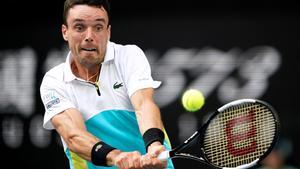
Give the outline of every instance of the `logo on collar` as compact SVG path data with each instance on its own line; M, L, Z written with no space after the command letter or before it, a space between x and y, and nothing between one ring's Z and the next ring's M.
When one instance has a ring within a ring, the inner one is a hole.
M123 86L123 85L122 81L121 83L116 82L113 86L114 89L117 89Z

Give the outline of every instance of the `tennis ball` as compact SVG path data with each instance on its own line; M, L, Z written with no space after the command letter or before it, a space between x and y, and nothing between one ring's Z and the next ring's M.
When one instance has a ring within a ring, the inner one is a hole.
M191 89L187 90L183 93L181 101L183 106L187 111L192 112L199 111L197 110L201 109L205 102L205 100L204 96L201 91L200 91L196 89Z

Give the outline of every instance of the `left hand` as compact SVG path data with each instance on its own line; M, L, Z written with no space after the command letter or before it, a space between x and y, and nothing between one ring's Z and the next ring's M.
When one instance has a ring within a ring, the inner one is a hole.
M160 153L166 150L164 146L159 142L153 142L148 148L148 153L143 156L141 161L142 167L142 168L149 169L165 169L167 166L167 161L162 161L157 158Z

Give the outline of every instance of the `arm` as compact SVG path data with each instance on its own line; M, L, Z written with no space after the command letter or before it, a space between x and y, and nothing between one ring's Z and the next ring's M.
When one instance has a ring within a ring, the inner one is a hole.
M142 135L149 129L152 128L158 128L163 131L164 129L159 108L158 107L155 103L153 99L154 89L150 88L145 88L147 89L142 89L137 91L131 96L131 100L136 112L137 119L139 126L140 131ZM161 152L165 150L165 147L158 141L154 141L148 148L148 152L144 157L142 160L142 165L147 167L151 166L150 167L154 166L158 168L166 168L167 162L165 161L161 161L156 158Z
M75 153L83 159L90 161L96 165L106 165L110 166L115 165L120 169L127 168L134 168L131 166L137 166L137 169L140 165L140 159L141 155L137 152L122 152L119 150L115 149L110 152L111 148L105 145L99 146L99 144L102 144L99 139L87 131L81 112L78 111L70 100L64 86L65 84L50 74L45 75L40 88L41 97L45 107L46 112L44 118L44 127L48 129L55 129L65 142L70 150Z
M52 123L58 133L62 136L68 147L71 151L77 154L81 157L86 160L91 161L91 152L94 145L100 141L99 139L91 134L87 131L82 117L80 112L73 108L71 108L66 110L59 114L55 115L52 119ZM140 167L140 159L141 155L137 152L122 152L116 149L108 153L106 157L107 165L110 166L116 165L120 168L130 166L128 167L136 166Z
M147 129L152 128L158 128L162 130L163 130L163 124L161 118L160 111L157 105L155 104L153 99L154 89L150 88L145 88L147 89L142 89L137 91L131 96L131 100L133 105L134 106L141 134L144 134Z
M86 131L86 127L85 127L81 113L77 110L73 108L71 108L66 110L61 113L54 116L51 121L56 130L64 140L70 150L71 151L77 154L86 160L92 161L91 160L91 150L94 145L98 142L100 141L100 140Z

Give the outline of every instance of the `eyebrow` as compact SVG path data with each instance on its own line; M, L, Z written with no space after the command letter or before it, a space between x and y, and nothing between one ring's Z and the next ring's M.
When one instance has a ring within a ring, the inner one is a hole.
M106 23L106 20L103 18L99 18L94 21ZM77 18L72 21L76 22L84 22L84 20L82 19Z

